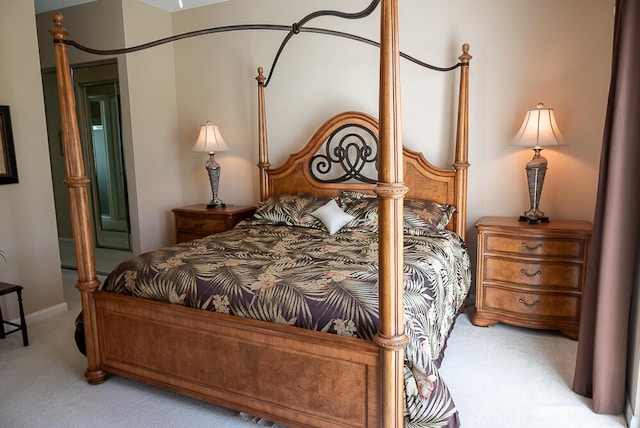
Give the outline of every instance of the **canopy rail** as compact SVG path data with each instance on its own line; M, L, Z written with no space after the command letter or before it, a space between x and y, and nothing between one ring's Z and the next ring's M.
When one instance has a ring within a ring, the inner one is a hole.
M56 39L53 43L62 43L73 47L84 52L104 56L109 56L133 53L180 40L211 34L227 32L250 30L290 31L292 27L288 25L272 24L238 24L238 25L215 27L179 34L147 43L126 48L102 50L88 47L72 40L62 39ZM303 33L310 33L328 35L345 38L380 48L380 43L370 39L349 33L328 29L312 27L304 27L297 30L296 34ZM463 61L449 66L436 66L420 60L403 52L399 52L400 57L409 61L419 66L436 71L445 72L454 70L465 65ZM274 73L279 57L280 51L272 64L271 70L265 78L264 87L267 87Z
M283 31L289 32L281 44L273 61L269 72L261 84L266 88L273 77L280 56L292 35L303 33L321 34L344 38L380 48L380 43L370 39L349 33L328 29L313 27L301 27L299 22L292 25L270 24L243 24L215 27L183 33L127 48L111 49L104 50L91 48L69 39L54 39L54 43L66 44L86 53L103 56L109 56L133 53L180 40L212 34L227 32L254 30ZM451 71L466 64L462 61L450 66L438 66L430 64L400 51L399 56L421 67L437 71L444 72Z

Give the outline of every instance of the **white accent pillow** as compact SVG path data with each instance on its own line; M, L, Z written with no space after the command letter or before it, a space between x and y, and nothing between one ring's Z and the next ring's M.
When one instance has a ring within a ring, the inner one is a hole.
M337 232L345 225L354 218L353 216L344 212L338 205L333 199L311 213L314 217L318 218L325 226L331 235L335 234Z

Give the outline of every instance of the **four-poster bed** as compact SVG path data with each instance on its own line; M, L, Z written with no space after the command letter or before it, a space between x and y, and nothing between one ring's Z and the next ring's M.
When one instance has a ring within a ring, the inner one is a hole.
M326 121L306 146L279 168L271 169L268 157L264 87L265 77L258 73L260 191L263 215L270 200L280 206L293 195L303 194L340 201L341 208L359 217L352 207L375 201L375 236L373 254L377 253L373 283L377 300L375 329L367 340L294 327L143 298L103 290L96 275L87 191L66 47L67 32L62 26L62 15L54 14L55 27L51 30L55 44L67 172L72 221L78 262L78 285L81 295L88 367L85 375L91 384L103 383L108 373L125 376L291 426L403 426L405 416L406 347L404 289L407 275L403 251L409 244L423 248L433 244L421 241L450 239L461 242L458 271L461 275L449 288L458 288L459 294L444 299L456 301L442 324L435 357L441 358L447 335L468 291L468 261L463 242L466 230L468 66L471 57L465 44L460 60L460 85L454 169L435 168L419 154L403 148L401 141L397 0L382 0L381 19L379 121L363 113L347 112ZM377 177L367 181L336 182L319 180L309 168L329 137L349 126L355 126L377 138ZM405 210L425 212L423 201L433 202L438 207L455 207L457 211L426 233L421 228L407 237ZM324 247L317 254L329 254L329 240L347 239L347 234L318 232L323 226L316 225L305 231L296 230L296 241L320 233ZM224 245L209 238L165 250L188 252L194 257L207 252L206 245ZM436 415L438 426L457 425L456 409L449 400ZM423 373L426 387L416 380L418 392L432 410L435 405L427 400L438 380L434 373ZM128 288L132 271L125 268L109 277L107 287ZM181 303L190 296L179 289L183 284L174 278L168 302ZM156 262L164 266L181 264L185 256ZM226 239L244 240L241 230L232 230ZM357 229L348 239L362 238ZM423 255L420 263L430 264ZM123 286L114 277L124 278ZM151 259L159 253L143 256Z

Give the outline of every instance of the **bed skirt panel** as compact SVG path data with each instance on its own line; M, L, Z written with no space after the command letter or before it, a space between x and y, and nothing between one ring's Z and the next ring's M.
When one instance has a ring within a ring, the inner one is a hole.
M376 345L365 340L325 334L309 330L248 319L106 292L95 292L102 370L182 393L209 402L291 426L322 427L378 426L379 382L377 371L379 351Z

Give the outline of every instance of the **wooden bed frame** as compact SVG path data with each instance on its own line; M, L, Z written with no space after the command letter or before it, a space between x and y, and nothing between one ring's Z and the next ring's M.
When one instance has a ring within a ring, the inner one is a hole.
M451 227L464 238L466 229L467 159L468 64L471 58L466 44L462 53L455 160L451 170L434 168L419 154L402 148L400 122L399 58L397 0L382 0L381 19L379 124L370 116L353 112L337 116L325 123L303 150L294 155L280 168L271 169L268 159L263 77L258 75L260 195L262 199L278 194L304 191L334 196L344 189L377 193L379 208L379 329L374 342L328 334L98 291L87 189L89 181L85 176L69 65L65 41L69 33L63 28L62 15L54 14L55 27L50 30L55 44L60 102L71 213L78 267L78 288L81 294L88 366L86 376L90 384L101 384L109 373L127 377L290 426L368 426L399 427L403 425L403 349L407 340L403 330L403 200L405 196L453 204L459 209ZM329 133L346 122L360 124L379 133L378 164L378 183L368 185L348 184L330 185L317 183L305 171L306 162Z

